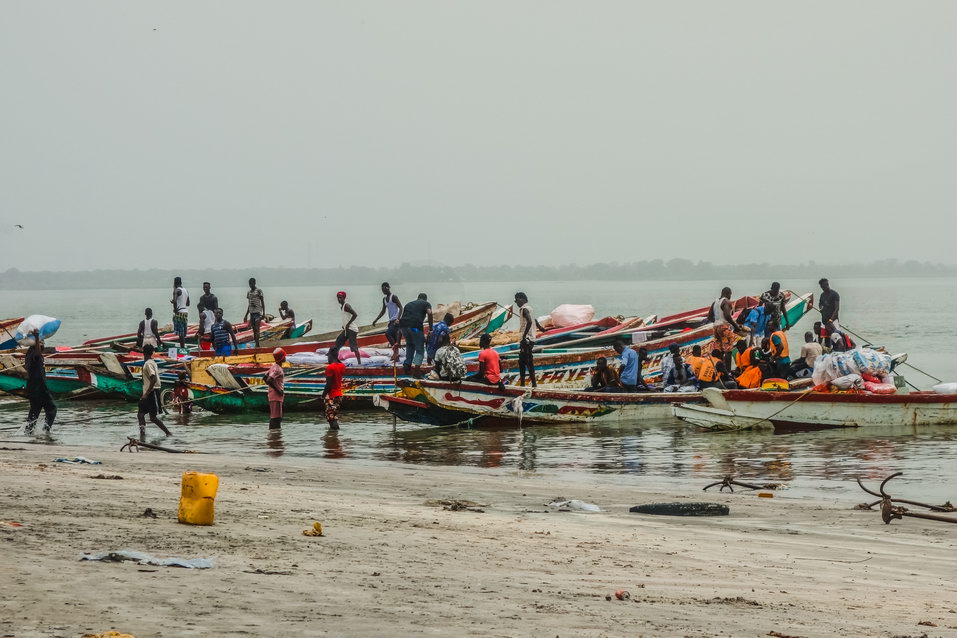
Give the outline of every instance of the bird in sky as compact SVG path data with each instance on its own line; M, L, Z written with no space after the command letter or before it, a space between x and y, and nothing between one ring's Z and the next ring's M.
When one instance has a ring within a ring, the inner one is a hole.
M20 224L15 224L15 227L21 229L21 230L24 229L24 226Z

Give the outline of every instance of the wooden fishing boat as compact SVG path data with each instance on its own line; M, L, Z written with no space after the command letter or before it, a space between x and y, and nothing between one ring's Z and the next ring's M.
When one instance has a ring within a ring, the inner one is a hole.
M14 349L18 346L15 336L17 328L21 325L25 318L19 317L0 320L0 350Z
M313 326L313 320L311 319L291 327L283 338L286 339L297 339L302 337L309 332L310 332Z
M270 413L266 387L258 388L245 387L231 388L187 382L190 399L203 409L219 414ZM304 394L287 389L284 394L283 411L320 411L324 409L324 402L321 396L313 393ZM161 398L165 405L170 405L172 397L172 389L164 389L161 394Z
M46 387L54 399L95 399L104 398L105 395L89 384L87 380L80 375L77 368L73 366L46 366ZM0 370L0 391L20 397L26 397L26 375L22 368L12 369L7 369Z
M414 395L411 401L440 409L435 415L429 415L426 421L441 424L453 415L459 415L457 423L469 422L470 427L493 426L513 426L548 423L622 423L646 419L659 419L670 420L674 403L690 403L701 400L701 393L592 393L579 391L530 389L507 386L504 390L494 386L470 382L454 383L435 381L417 381L412 384ZM423 409L418 405L379 397L378 404L401 418L417 417L409 408Z
M678 405L673 411L677 418L706 429L715 430L743 430L769 426L775 430L889 426L957 425L957 394L938 394L931 392L912 392L908 394L881 395L866 393L847 393L724 390L708 389L702 393L707 403L703 405Z

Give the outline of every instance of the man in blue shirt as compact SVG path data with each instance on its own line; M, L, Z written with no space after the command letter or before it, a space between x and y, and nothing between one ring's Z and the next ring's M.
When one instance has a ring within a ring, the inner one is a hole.
M622 391L629 392L634 392L638 390L639 368L639 359L638 354L623 341L619 340L613 346L615 350L620 356L621 368L619 376L620 382L622 386Z

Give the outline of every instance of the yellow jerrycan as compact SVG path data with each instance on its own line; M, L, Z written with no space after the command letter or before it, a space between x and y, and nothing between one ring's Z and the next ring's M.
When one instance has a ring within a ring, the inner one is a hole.
M191 472L183 472L182 478L181 495L178 513L178 521L181 523L197 525L212 525L214 521L214 501L219 482L218 476L214 474Z

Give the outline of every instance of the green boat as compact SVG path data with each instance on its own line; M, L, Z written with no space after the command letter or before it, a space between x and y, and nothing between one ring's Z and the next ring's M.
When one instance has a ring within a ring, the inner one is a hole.
M70 399L103 398L102 394L72 368L58 368L47 371L46 380L47 389L55 399ZM22 397L26 397L26 378L10 373L0 373L0 391Z
M218 414L269 413L268 392L244 388L232 390L223 387L187 382L193 404ZM324 401L320 393L300 393L287 391L284 396L283 407L284 411L318 412L324 409ZM165 405L172 399L171 390L164 390L161 397Z

